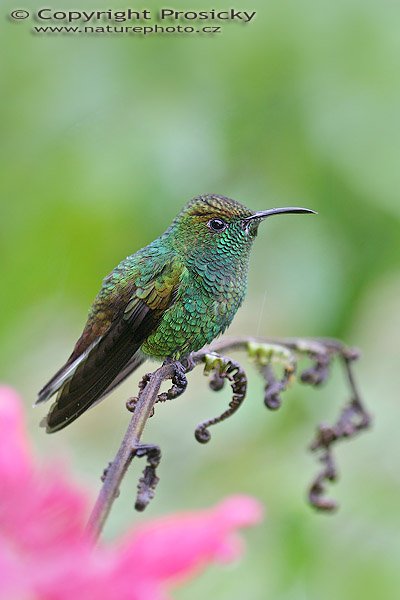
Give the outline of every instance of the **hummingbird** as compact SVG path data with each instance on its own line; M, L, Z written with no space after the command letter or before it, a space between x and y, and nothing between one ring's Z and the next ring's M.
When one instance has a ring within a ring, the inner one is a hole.
M67 361L40 391L36 404L41 403L58 394L44 422L47 433L56 432L71 423L89 408L111 392L147 359L180 361L209 343L225 331L232 321L245 296L251 248L261 222L272 215L287 213L316 213L312 210L298 207L273 208L263 211L252 211L237 201L217 194L199 195L188 202L163 234L148 245L125 259L106 277L89 313L88 319L83 331Z

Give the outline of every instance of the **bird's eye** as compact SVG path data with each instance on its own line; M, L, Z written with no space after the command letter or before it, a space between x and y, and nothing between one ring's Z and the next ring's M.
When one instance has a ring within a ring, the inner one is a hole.
M215 218L210 220L207 224L210 229L216 232L221 232L225 230L227 226L227 224L224 220L217 218Z

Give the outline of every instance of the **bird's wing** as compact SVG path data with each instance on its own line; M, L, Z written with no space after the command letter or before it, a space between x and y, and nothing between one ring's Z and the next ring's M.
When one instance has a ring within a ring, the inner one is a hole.
M107 388L102 395L96 402L96 404L100 401L107 396L127 378L147 360L147 356L138 350L132 357L126 365L123 370L120 371L118 375Z
M121 307L121 289L119 295L119 310L113 309L113 319L106 313L103 319L89 317L88 323L70 358L65 365L39 393L38 402L42 402L58 391L57 397L45 421L47 432L56 431L64 427L75 419L122 381L129 365L140 365L140 347L143 342L156 328L165 310L171 306L175 299L183 269L176 261L164 265L157 275L144 285L139 286L130 284L129 297L123 291ZM109 311L113 300L109 298L107 304ZM101 293L96 312L102 301Z

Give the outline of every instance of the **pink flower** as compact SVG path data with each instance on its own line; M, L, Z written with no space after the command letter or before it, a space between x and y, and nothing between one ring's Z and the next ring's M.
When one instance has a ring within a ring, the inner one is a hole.
M211 509L164 517L140 525L123 539L113 544L95 546L85 531L85 524L91 507L88 495L69 481L67 475L54 466L38 467L32 458L23 425L21 402L13 390L3 387L0 391L0 600L68 600L75 598L86 600L164 600L168 597L167 590L210 562L230 560L237 555L240 545L236 533L238 528L259 522L262 512L258 502L246 496L233 496Z

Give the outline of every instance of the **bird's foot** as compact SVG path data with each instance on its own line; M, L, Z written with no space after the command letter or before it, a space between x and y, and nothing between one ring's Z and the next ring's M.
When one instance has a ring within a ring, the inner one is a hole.
M174 368L174 373L172 377L171 376L172 386L165 392L161 392L158 396L157 402L163 402L168 400L172 400L178 397L183 394L186 389L188 383L186 376L186 369L184 365L179 361L174 361L171 359L166 359L163 364L172 364Z

